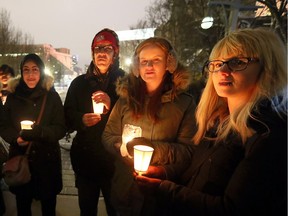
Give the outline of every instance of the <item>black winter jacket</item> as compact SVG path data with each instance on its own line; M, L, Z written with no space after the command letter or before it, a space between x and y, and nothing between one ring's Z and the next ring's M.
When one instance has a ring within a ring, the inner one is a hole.
M266 216L282 216L287 215L287 116L281 118L269 108L263 106L259 112L254 112L254 116L263 122L256 121L250 118L249 124L256 132L253 136L249 138L243 147L239 146L240 140L232 138L225 143L220 143L217 145L212 145L208 142L204 142L200 143L195 152L190 166L183 175L181 180L176 183L165 180L161 183L157 193L159 200L169 207L165 215L224 216L253 216L257 215Z
M44 94L47 94L47 98L46 103L41 121L40 120L41 136L36 140L32 140L32 145L29 156L29 162L32 179L30 183L28 183L33 189L33 194L35 198L44 199L54 196L62 191L62 178L61 155L59 143L58 141L64 136L66 131L63 105L59 95L54 89L52 85L52 79L46 75L41 86L36 87L31 93L21 86L21 80L17 77L12 83L12 93L8 95L4 108L4 118L5 128L1 130L1 135L7 142L11 144L10 149L10 157L25 153L27 146L23 147L19 146L17 142L21 128L20 121L25 120L35 121L38 117L44 96ZM11 187L10 190L15 193L21 190L28 185L22 185L24 186Z

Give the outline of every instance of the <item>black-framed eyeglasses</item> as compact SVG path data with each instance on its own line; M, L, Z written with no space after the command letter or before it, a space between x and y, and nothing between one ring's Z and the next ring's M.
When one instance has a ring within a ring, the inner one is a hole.
M108 53L108 54L113 52L114 50L112 45L107 45L105 46L96 46L94 49L94 53Z
M230 59L227 61L216 60L208 61L206 64L206 66L209 72L218 72L226 63L230 71L240 71L245 70L250 62L258 62L259 60L259 59L247 57L242 57L240 58L234 58Z

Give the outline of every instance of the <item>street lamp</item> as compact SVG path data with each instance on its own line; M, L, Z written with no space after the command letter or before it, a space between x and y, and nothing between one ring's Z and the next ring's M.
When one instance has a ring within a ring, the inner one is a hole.
M206 17L202 20L201 27L203 29L210 29L208 28L212 27L214 19L213 17L209 16L207 17Z
M241 5L241 0L232 0L231 2L219 1L209 1L208 3L208 7L217 6L222 6L225 13L225 34L227 34L237 28L237 24L239 11L253 11L263 7L264 6L253 6ZM204 29L202 26L207 27L205 26L209 26L206 21L212 18L206 17L202 20L202 22L201 27ZM229 18L229 20L227 20L226 9L226 7L228 7L230 11ZM212 20L212 24L209 28L213 25L213 20ZM207 25L203 24L206 23ZM211 20L210 23L211 25Z

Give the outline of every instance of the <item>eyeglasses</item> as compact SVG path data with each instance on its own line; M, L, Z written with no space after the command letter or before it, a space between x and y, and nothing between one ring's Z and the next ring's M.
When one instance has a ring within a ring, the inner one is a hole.
M109 54L113 52L114 51L113 46L109 45L105 45L107 46L96 46L94 49L94 53L105 53Z
M207 69L208 67L209 72L218 72L224 65L226 63L230 71L240 71L245 70L250 62L257 62L260 60L258 59L246 57L241 57L243 58L233 58L227 61L216 60L208 61L206 64Z

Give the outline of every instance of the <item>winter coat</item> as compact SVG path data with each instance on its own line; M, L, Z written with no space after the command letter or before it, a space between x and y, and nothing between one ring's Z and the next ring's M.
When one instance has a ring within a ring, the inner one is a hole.
M9 153L11 157L15 155L24 154L26 150L27 146L23 147L19 146L17 142L21 128L20 121L27 120L36 121L38 117L42 103L45 94L47 94L46 105L39 125L42 130L41 135L41 139L32 142L29 157L29 163L32 179L28 186L31 187L34 198L40 199L44 199L52 197L59 193L62 189L62 178L61 155L59 141L64 136L66 131L63 105L59 95L54 89L52 85L54 80L46 74L41 86L37 87L31 92L26 92L21 86L20 76L14 79L10 87L12 92L8 96L4 108L5 117L4 115L5 129L1 131L1 135L7 142L11 144ZM27 185L10 187L11 191L16 194L25 188Z
M149 198L142 195L134 181L133 174L133 159L123 158L118 151L115 151L114 145L122 143L122 132L125 124L129 124L142 127L142 136L151 142L154 148L153 156L151 162L152 165L163 165L173 163L181 162L185 161L185 157L181 158L175 154L174 148L180 149L184 152L187 151L187 146L192 145L192 138L195 132L195 118L194 120L195 105L194 98L185 91L189 84L185 79L190 76L188 71L182 71L181 74L174 74L173 79L173 85L178 84L176 89L177 95L173 99L171 90L166 91L162 96L161 101L161 109L159 115L159 122L155 123L145 112L137 121L132 116L132 111L129 109L127 101L130 96L126 94L128 87L127 79L123 79L118 84L117 88L118 92L121 96L115 105L112 111L104 132L102 137L103 143L109 152L115 156L115 173L112 180L112 187L111 198L115 208L122 215L134 215L150 215L150 211L154 209L153 201L148 201ZM148 95L143 106L147 105L149 101ZM143 212L146 208L147 212Z
M116 81L119 77L124 76L124 71L118 67L113 67L105 74L94 74L95 70L92 61L86 73L75 78L70 85L67 93L64 105L67 127L72 131L76 130L77 132L72 144L71 150L70 152L73 169L76 174L96 181L100 178L110 178L113 173L114 167L112 158L108 152L104 148L101 141L101 136L109 116L111 110L118 98L115 88ZM105 92L109 95L111 102L111 106L110 110L104 110L104 112L101 116L101 121L92 127L87 127L82 123L82 118L85 113L93 113L92 99L91 97L94 92L100 90Z
M281 118L274 112L265 105L261 108L260 112L254 112L254 116L264 123L250 119L249 124L256 132L253 136L249 138L242 148L238 145L241 143L237 137L232 137L225 143L221 143L214 145L210 142L202 142L194 153L190 168L184 173L180 182L175 183L165 180L161 183L157 193L158 199L165 206L169 206L165 215L169 215L222 216L250 216L254 215L271 216L275 215L280 216L287 215L287 121L287 117Z

